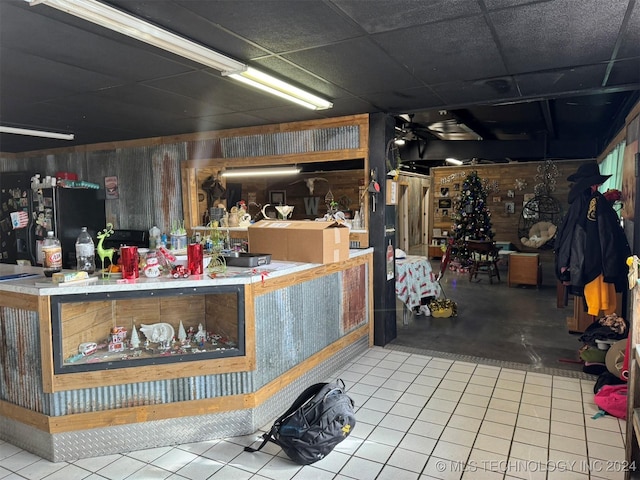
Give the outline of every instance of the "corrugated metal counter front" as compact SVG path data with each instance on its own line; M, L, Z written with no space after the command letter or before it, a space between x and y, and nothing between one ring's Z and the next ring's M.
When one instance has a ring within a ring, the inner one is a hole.
M118 283L114 280L78 287L37 287L44 278L25 278L0 282L0 438L54 462L251 433L277 416L309 384L324 380L372 343L372 249L352 250L349 261L332 264L275 264L271 270L229 269L228 275L212 278L164 279L142 279L133 283ZM73 354L79 341L99 340L85 337L102 331L114 318L118 325L150 323L160 314L160 322L193 327L198 322L238 335L233 349L204 353L143 357L140 363L125 351L117 361L75 364ZM21 273L41 273L41 269L0 265L0 276Z

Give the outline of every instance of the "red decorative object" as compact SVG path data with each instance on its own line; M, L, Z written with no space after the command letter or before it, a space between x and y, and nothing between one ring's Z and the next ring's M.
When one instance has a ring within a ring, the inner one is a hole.
M620 190L614 189L608 189L603 195L607 201L611 203L612 204L616 202L616 201L620 201L622 197L622 194Z

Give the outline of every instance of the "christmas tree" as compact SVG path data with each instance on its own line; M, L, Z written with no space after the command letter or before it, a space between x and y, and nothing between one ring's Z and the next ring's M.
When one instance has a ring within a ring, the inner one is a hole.
M453 256L461 263L465 263L469 258L470 254L467 245L467 240L493 240L494 234L492 230L491 216L486 203L487 194L483 187L482 181L475 171L466 177L455 203L455 211L453 218L454 222L452 227L453 243Z

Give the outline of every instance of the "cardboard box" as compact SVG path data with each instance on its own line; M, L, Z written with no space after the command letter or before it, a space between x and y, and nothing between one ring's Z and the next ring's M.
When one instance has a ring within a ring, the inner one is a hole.
M273 260L280 260L310 263L330 263L344 261L349 258L349 228L344 225L334 222L275 220L263 220L248 226L248 235L249 251L271 254Z

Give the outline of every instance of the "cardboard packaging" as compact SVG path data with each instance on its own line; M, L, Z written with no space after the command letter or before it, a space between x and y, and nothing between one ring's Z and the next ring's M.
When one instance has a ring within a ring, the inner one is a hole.
M323 264L344 261L349 258L349 228L344 225L334 222L275 220L263 220L248 226L248 240L250 252L261 252L271 254L272 259L299 262Z

